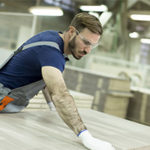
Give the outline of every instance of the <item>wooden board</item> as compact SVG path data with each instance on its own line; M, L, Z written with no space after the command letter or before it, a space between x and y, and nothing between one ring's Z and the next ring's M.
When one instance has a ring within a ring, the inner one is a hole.
M0 114L0 150L60 150L86 150L86 148L80 143L78 139L72 131L68 128L55 111L51 111L47 110L43 111L32 111L26 110L20 113L8 114ZM92 135L100 139L108 141L112 143L116 148L116 150L150 150L150 127L139 124L123 119L108 115L103 113L88 109L80 109L79 111L84 121Z

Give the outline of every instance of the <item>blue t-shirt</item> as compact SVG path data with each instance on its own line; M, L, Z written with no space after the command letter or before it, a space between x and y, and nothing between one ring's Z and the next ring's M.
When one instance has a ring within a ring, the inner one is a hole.
M59 46L60 50L59 50L54 47L44 45L40 46L31 47L24 50L19 53L11 58L11 59L0 71L0 81L4 86L9 88L12 89L26 85L37 81L42 79L42 77L41 70L42 66L52 66L58 69L62 72L63 72L66 60L64 54L64 43L62 39L56 31L47 31L39 33L31 38L21 46L21 47L28 44L41 41L49 41L56 42Z

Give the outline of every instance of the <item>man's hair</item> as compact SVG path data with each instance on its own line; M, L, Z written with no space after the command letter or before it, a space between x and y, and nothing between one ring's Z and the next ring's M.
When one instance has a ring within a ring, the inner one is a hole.
M90 31L97 34L102 35L103 31L102 26L98 18L94 16L87 13L78 13L72 20L70 26L74 26L77 30L81 31L85 28L89 29Z

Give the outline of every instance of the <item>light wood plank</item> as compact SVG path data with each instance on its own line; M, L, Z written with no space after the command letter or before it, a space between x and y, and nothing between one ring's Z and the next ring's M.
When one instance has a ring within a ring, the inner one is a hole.
M37 111L33 111L25 110L24 112L11 114L0 114L0 138L1 150L11 150L9 149L18 150L42 150L40 149L49 150L80 150L86 150L86 148L80 143L78 139L70 129L66 125L61 119L58 115L56 111L51 111L47 110L43 111L41 110ZM133 122L129 121L106 114L89 109L78 109L84 121L92 135L100 139L105 140L111 142L115 146L117 150L150 150L150 127L146 126Z

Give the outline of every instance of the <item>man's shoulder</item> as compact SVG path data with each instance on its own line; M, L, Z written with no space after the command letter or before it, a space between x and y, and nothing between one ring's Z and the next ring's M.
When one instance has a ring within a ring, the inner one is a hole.
M24 45L25 45L36 42L43 41L54 41L52 40L57 39L58 33L57 31L51 30L48 30L41 32L35 35L25 42Z
M45 39L50 40L52 36L54 39L55 35L57 37L58 36L58 32L53 30L47 30L42 32L41 32L38 34L37 33L37 37L39 35L41 38L39 39L43 40L47 40Z

